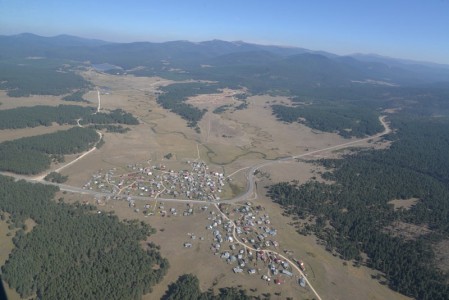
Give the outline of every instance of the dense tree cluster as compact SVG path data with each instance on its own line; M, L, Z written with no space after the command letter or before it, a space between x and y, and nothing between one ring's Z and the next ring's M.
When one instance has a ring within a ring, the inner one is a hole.
M51 182L59 183L63 183L67 181L68 177L69 176L65 176L57 172L51 172L46 176L45 176L44 180Z
M15 247L2 269L2 278L24 298L36 295L37 299L139 299L142 295L151 291L151 287L162 279L168 268L168 261L161 257L156 248L147 245L144 250L139 241L146 239L153 230L143 222L132 221L120 222L117 217L111 214L97 214L94 206L72 205L52 201L56 187L39 184L34 185L23 181L16 182L11 178L0 176L0 211L10 214L12 224L19 228L13 240ZM25 220L31 218L38 224L31 232L25 233L22 228Z
M76 120L83 117L94 113L94 108L71 105L48 106L42 105L37 105L32 107L21 107L5 110L0 110L0 129L16 129L29 127L46 126L50 126L54 122L58 123L59 125L66 124L76 125Z
M115 123L131 125L136 125L140 122L131 114L120 109L116 109L106 113L101 112L94 114L90 114L83 117L82 124L113 124Z
M89 102L83 98L83 96L85 92L84 90L78 90L68 95L63 97L62 100L68 101L79 102Z
M341 160L323 160L319 163L332 170L322 175L326 179L333 180L335 184L329 184L312 181L300 186L287 183L276 184L269 188L269 194L277 202L284 206L287 212L298 216L302 219L315 218L315 224L307 226L300 231L304 233L312 231L325 241L327 250L338 252L345 259L354 259L361 261L361 252L367 253L369 259L366 264L383 272L392 288L406 295L422 299L447 299L449 292L446 276L436 268L430 240L449 238L449 226L447 219L449 212L449 155L449 140L448 121L444 119L419 119L396 115L392 120L393 127L398 131L387 138L394 141L390 149L377 151L370 150L347 156ZM397 221L415 224L419 226L428 226L432 231L431 235L418 236L408 241L388 234L385 228ZM420 200L412 209L395 211L389 201L395 199L406 199L414 197Z
M7 94L12 97L21 97L33 95L59 95L66 94L75 89L87 88L88 84L82 77L71 70L63 67L62 62L51 61L43 59L41 60L27 60L0 62L0 89L7 90Z
M197 123L202 117L206 111L202 110L184 102L190 97L201 94L219 93L219 86L214 84L200 83L179 83L160 88L161 89L163 93L157 97L157 101L162 107L171 111L177 114L187 121L189 127L195 127Z
M218 107L213 110L213 113L218 114L220 114L230 109L231 107L232 109L232 105L228 104L224 104L226 105L222 105Z
M383 128L378 119L378 113L369 109L351 105L339 106L328 104L313 104L309 105L302 105L294 107L279 105L272 105L273 114L280 120L286 122L300 122L311 128L327 132L336 132L340 135L348 138L353 136L358 137L362 137L368 135L372 135L382 131Z
M235 107L236 110L243 110L247 108L248 108L248 103L245 99L245 101L242 101L244 102Z
M65 124L75 125L79 118L82 124L123 124L134 125L139 124L138 120L131 114L119 109L103 113L103 112L94 114L95 110L93 107L85 107L73 105L66 105L52 106L39 105L31 107L21 107L5 110L0 110L0 129L14 129L30 127L45 126L50 126L54 121L60 125Z
M59 155L80 153L92 147L98 140L98 135L95 130L88 128L74 127L68 130L47 134L17 139L0 143L0 170L13 172L21 174L36 174L48 168L51 162L50 155Z
M194 275L190 274L184 274L179 277L177 281L169 285L168 289L166 293L162 298L164 300L256 300L262 298L247 295L246 291L240 289L232 288L224 288L220 289L218 294L214 294L211 290L202 293L199 287L199 282L198 278Z

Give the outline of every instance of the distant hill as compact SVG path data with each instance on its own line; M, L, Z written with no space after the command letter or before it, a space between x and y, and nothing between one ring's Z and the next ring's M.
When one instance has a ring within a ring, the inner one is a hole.
M44 37L29 33L23 33L18 35L6 36L0 36L0 43L2 46L0 52L0 58L12 58L37 57L59 56L56 54L70 48L76 48L97 47L111 43L99 40L88 39L67 35L60 35L53 37Z
M449 81L449 66L388 58L375 55L366 55L340 56L326 52L314 51L302 48L252 44L239 41L231 42L216 40L195 43L187 41L176 41L160 43L143 42L127 43L112 43L64 35L52 37L43 37L28 33L11 36L0 36L0 59L6 60L29 57L44 57L50 59L68 59L78 61L88 61L93 64L108 63L122 67L125 71L139 76L150 75L158 75L164 77L218 80L224 85L235 86L240 84L261 92L268 82L272 88L282 89L328 87L347 87L357 85L411 86L437 84L445 86ZM138 66L140 70L132 70Z

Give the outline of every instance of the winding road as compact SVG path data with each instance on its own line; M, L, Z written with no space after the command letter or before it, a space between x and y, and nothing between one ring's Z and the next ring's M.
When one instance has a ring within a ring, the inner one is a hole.
M232 199L226 202L237 202L244 201L249 198L254 191L255 183L254 176L254 172L262 168L273 164L286 162L290 161L315 154L325 152L330 150L334 150L346 148L353 145L360 143L365 142L372 139L381 137L390 133L391 129L385 120L386 116L380 116L379 120L384 128L384 131L375 135L360 139L337 145L316 150L298 155L287 157L282 158L275 160L266 162L250 167L243 168L236 171L228 176L226 177L228 178L232 176L245 169L249 169L246 176L247 182L247 187L245 193Z

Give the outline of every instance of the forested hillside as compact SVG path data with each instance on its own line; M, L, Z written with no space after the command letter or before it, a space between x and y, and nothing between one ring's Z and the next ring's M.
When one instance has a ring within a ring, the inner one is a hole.
M26 60L0 61L0 89L7 90L7 94L12 97L26 97L32 95L61 95L69 93L75 89L83 89L89 86L88 82L84 80L81 76L72 71L64 61L43 59L24 59Z
M168 263L155 248L148 246L142 247L139 242L155 231L144 223L134 221L120 222L117 217L111 214L97 214L94 206L72 205L51 201L56 191L56 187L39 184L34 185L23 181L16 182L11 178L0 176L0 213L10 213L10 227L18 229L13 240L15 247L2 269L2 278L23 297L34 297L41 299L140 299L142 295L151 291L151 287L162 279L168 269ZM25 233L26 227L23 222L30 218L38 224L29 233Z
M305 220L313 217L316 222L302 227L298 230L305 235L312 232L325 241L327 250L338 252L344 259L362 262L361 252L369 255L366 264L385 273L385 281L394 289L406 295L421 299L447 299L449 292L449 286L446 281L448 275L442 273L435 264L431 243L449 237L449 225L447 217L449 213L449 155L449 141L448 120L435 118L422 118L400 115L391 117L393 127L398 131L387 138L394 141L390 149L375 151L363 151L340 160L322 160L318 162L330 170L322 176L335 182L334 184L321 183L314 181L299 186L288 183L282 183L271 186L268 192L274 201L284 206L287 212ZM422 235L417 234L411 239L404 239L391 234L386 229L399 223L409 223L430 229L430 233ZM394 210L389 200L417 198L418 202L408 210Z

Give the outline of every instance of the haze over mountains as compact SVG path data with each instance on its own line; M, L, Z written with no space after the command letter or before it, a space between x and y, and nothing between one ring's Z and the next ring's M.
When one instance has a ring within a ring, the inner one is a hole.
M68 182L61 186L67 193L56 202L54 186L34 185L0 176L0 214L9 233L1 238L16 246L9 255L3 251L2 278L23 297L70 298L74 295L102 295L109 299L138 298L155 288L165 289L174 276L186 273L202 276L202 286L215 288L233 284L238 275L240 287L264 296L282 290L283 297L309 297L297 284L298 278L275 268L285 284L281 287L245 274L251 263L249 258L236 276L227 262L220 266L209 247L196 246L202 239L191 241L195 254L187 264L173 247L186 242L186 233L199 224L205 233L210 222L200 215L209 213L196 204L195 216L172 217L168 228L165 212L147 206L148 200L175 205L175 200L204 199L206 205L220 203L216 216L233 220L220 230L225 234L245 217L238 208L250 199L255 214L275 213L271 227L280 224L279 244L256 242L258 226L253 227L251 245L234 237L244 249L278 250L287 247L313 271L309 291L317 283L317 298L363 298L370 292L367 298L402 299L399 294L385 295L386 286L404 295L418 299L448 299L449 257L449 205L449 66L384 57L373 54L338 55L306 49L214 40L195 43L189 41L113 43L70 36L43 37L32 34L0 36L0 129L8 130L11 139L0 142L0 171L32 176L32 181ZM204 196L202 185L205 169L194 167L210 163L210 172L217 170L229 179L240 172L229 185L221 183L223 195ZM169 185L158 184L165 168L152 167L157 174L147 174L147 165L185 166L185 160L194 158L192 175L184 183L181 176L170 176ZM78 192L91 194L82 197L104 208L70 203L80 200ZM188 293L201 294L198 281L195 287L180 287ZM264 262L267 273L274 276L272 259ZM142 219L117 225L131 214ZM149 231L157 232L155 240L143 242ZM145 201L129 205L138 193ZM145 170L139 176L127 167ZM296 232L309 237L295 241ZM117 187L115 179L127 177ZM240 248L231 247L235 256ZM118 210L111 213L109 203ZM122 197L130 202L115 202ZM100 191L104 202L97 201ZM187 207L181 201L179 211ZM143 224L155 224L154 230Z
M241 80L257 86L258 81L270 80L273 87L285 88L298 87L340 87L364 84L412 86L433 84L437 83L446 86L449 82L449 66L370 55L356 54L352 56L339 56L331 53L310 50L302 48L260 45L241 42L230 42L215 40L196 43L185 41L176 41L160 43L143 42L127 43L114 43L65 35L50 37L44 37L28 33L10 36L0 36L0 60L4 60L32 57L40 57L52 59L66 59L87 62L94 64L107 63L120 67L128 73L139 75L157 75L223 80L238 85Z

